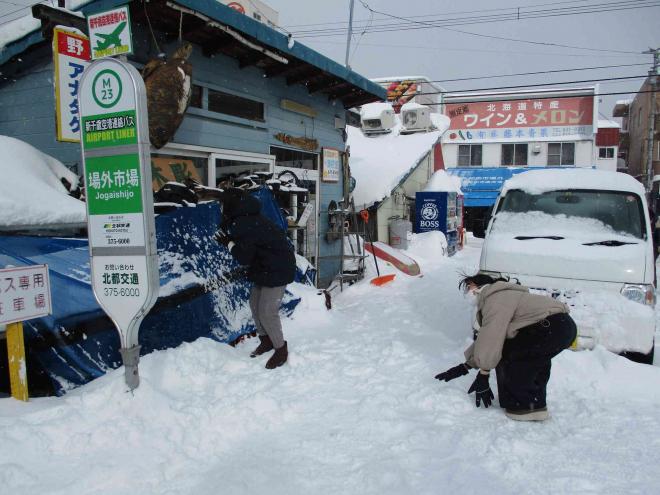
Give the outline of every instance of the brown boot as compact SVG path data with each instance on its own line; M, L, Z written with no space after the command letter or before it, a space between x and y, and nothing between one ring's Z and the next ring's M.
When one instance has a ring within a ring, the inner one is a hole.
M269 336L263 336L259 335L260 342L259 346L249 355L253 358L268 352L274 348Z
M288 357L287 342L285 341L283 346L275 350L274 354L271 356L266 365L266 369L273 369L281 366L286 363Z

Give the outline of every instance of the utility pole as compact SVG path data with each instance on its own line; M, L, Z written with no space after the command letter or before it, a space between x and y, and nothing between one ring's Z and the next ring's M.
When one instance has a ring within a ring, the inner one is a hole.
M352 28L353 16L354 0L350 0L349 13L349 23L347 41L345 60L345 66L350 69L349 60L350 45L352 36Z
M653 57L653 65L649 72L649 81L651 86L650 99L650 105L648 117L647 150L646 162L647 182L647 191L651 191L653 186L653 178L654 174L653 165L653 158L656 115L656 94L657 82L660 71L660 49L650 49L644 54L651 54Z

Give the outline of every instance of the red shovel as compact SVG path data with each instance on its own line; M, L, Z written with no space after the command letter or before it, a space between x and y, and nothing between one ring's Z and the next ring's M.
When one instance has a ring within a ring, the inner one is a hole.
M377 286L381 286L390 282L395 278L395 274L389 274L381 276L379 270L377 260L377 256L373 254L373 256L377 273L378 276L370 281L370 283ZM371 245L372 252L375 253L369 227L368 226L369 215L368 210L360 210L360 215L365 223L365 229L367 233L368 239Z

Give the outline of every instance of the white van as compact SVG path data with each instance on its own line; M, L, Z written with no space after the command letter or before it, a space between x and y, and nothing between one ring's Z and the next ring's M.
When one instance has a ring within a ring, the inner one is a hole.
M507 275L538 293L544 293L568 303L578 327L577 348L592 348L599 343L614 352L623 353L636 361L652 363L655 331L655 262L648 210L643 185L627 174L588 169L543 169L524 172L506 181L497 200L485 236L480 262L480 271Z

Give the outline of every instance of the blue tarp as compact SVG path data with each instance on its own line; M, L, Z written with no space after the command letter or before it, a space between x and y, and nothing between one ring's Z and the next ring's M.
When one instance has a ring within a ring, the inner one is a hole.
M190 207L180 207L156 217L157 243L160 267L160 297L143 322L139 334L142 354L171 347L203 337L208 337L221 342L230 342L254 330L248 304L250 285L243 275L243 271L223 246L214 241L212 237L220 222L220 209L218 203L208 203ZM90 266L87 240L43 237L0 236L0 267L15 265L48 264L53 302L53 315L29 321L24 326L28 366L37 366L48 375L55 393L60 394L71 388L81 385L121 365L118 333L95 299L90 284ZM281 225L284 221L270 191L264 188L255 193L262 203L264 214ZM289 315L299 301L287 292L282 309ZM313 280L313 274L297 273L299 281Z
M504 182L514 175L531 169L532 168L512 167L470 167L468 168L451 168L447 169L447 173L457 176L461 178L461 189L464 194L464 207L489 207L493 206Z

